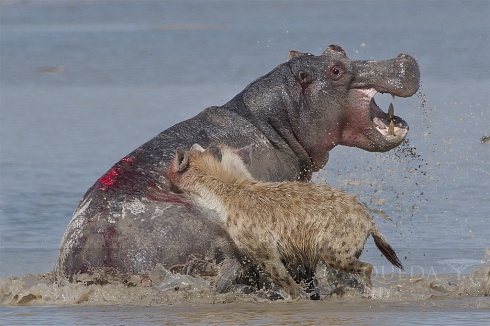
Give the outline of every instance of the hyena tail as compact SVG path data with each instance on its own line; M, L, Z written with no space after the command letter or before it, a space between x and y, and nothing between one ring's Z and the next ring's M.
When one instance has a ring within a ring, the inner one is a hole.
M377 247L386 258L395 266L399 268L403 271L404 269L396 254L394 250L389 244L386 239L381 233L377 227L373 222L373 228L371 234Z

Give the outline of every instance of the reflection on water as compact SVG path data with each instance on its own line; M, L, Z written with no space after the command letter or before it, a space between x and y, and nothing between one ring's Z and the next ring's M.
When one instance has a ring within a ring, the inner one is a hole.
M60 324L81 325L101 324L120 325L182 325L195 324L218 325L228 324L239 325L317 325L321 324L330 325L387 325L394 324L427 325L448 325L467 324L484 325L488 319L488 312L478 308L470 307L465 309L463 314L458 308L458 302L451 302L451 306L444 308L438 307L436 301L429 306L408 307L402 303L388 304L372 304L368 306L359 302L328 302L307 302L295 303L295 308L293 313L290 303L236 303L224 305L176 306L143 307L125 306L85 306L56 308L52 307L25 307L7 308L0 313L3 321L10 325L39 324L49 324L55 322Z

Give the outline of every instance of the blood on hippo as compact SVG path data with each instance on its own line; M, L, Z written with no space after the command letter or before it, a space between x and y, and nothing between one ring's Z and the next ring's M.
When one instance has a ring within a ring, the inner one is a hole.
M171 202L181 204L189 209L193 207L190 203L183 200L182 197L177 194L161 192L162 193L154 194L148 193L146 194L147 198L157 201L162 202Z
M128 157L123 158L117 163L103 176L99 180L100 190L106 190L109 188L114 186L121 175L126 172L131 173L131 167L134 157Z
M190 204L184 200L177 194L168 190L168 185L165 184L164 172L162 170L152 171L152 167L146 168L141 167L136 169L131 168L137 161L134 156L128 156L123 158L117 163L105 174L99 180L99 189L103 191L120 191L129 190L133 194L138 194L145 198L160 202L174 202L185 206L191 208ZM156 181L147 177L153 173L161 175L162 180Z

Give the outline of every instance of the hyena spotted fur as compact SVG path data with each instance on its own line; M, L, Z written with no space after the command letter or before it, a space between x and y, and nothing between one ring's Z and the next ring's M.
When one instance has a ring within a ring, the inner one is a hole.
M177 189L187 193L203 206L216 211L239 254L251 260L267 274L275 285L279 286L293 299L298 298L302 292L288 271L287 267L296 266L308 266L314 270L321 261L336 270L359 275L366 290L372 288L371 275L373 269L372 265L358 260L368 236L372 235L376 245L385 257L394 265L403 270L403 268L397 256L374 222L366 207L352 196L341 190L325 185L302 182L263 182L255 180L248 171L244 162L244 149L237 150L224 145L212 145L206 150L195 144L188 152L178 148L168 170L168 178Z

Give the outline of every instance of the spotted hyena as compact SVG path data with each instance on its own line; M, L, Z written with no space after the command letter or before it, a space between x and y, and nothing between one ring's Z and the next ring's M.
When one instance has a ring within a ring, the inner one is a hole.
M216 211L236 249L242 257L246 257L252 261L292 298L297 298L302 291L288 272L291 266L307 266L314 270L318 263L322 262L337 270L359 275L365 288L371 288L372 265L358 260L368 236L372 235L378 248L393 265L403 268L394 251L376 225L365 206L344 191L325 185L301 182L263 182L253 179L247 169L243 159L243 150L236 150L224 145L213 145L205 150L195 145L188 152L178 148L169 168L168 177L174 186L193 197L199 204Z

